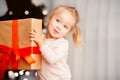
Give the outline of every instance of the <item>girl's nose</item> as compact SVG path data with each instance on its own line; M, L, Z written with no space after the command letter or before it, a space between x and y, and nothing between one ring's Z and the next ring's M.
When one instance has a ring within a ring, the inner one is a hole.
M59 26L58 24L57 29L60 30L60 25Z
M57 26L56 24L56 28L59 30L61 30L62 26L62 24L58 24Z

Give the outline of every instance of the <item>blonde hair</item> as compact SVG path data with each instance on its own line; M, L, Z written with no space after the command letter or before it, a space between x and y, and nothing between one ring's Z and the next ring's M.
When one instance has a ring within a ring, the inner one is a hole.
M81 42L81 33L80 29L77 25L77 24L79 21L79 15L76 9L74 8L76 7L65 6L61 5L61 6L56 7L53 11L49 18L49 21L51 19L53 15L57 13L59 9L64 9L69 11L72 15L72 17L73 15L75 19L75 23L72 29L71 28L71 32L73 29L73 37L72 35L74 43L77 45L81 44L82 40Z

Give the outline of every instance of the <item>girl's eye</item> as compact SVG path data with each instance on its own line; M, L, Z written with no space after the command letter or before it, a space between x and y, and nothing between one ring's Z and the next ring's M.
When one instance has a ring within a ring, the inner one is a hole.
M60 22L60 20L58 19L55 20L58 22Z
M68 29L68 26L64 25L64 28Z

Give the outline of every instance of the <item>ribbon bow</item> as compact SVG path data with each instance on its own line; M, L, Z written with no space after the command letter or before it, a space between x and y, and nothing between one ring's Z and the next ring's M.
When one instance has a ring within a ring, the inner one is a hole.
M36 61L31 57L30 53L31 55L31 51L35 54L39 54L40 53L39 48L38 46L35 47L31 47L21 48L17 50L16 50L19 54L19 56L16 56L19 57L19 59L16 59L16 58L15 52L14 54L15 51L13 49L3 45L0 45L0 53L2 53L2 55L0 57L0 71L2 75L0 76L0 80L3 75L4 77L4 73L8 66L11 58L12 60L12 68L14 69L18 69L18 63L20 60L20 57L22 57L30 64L34 63ZM33 52L31 49L33 48Z

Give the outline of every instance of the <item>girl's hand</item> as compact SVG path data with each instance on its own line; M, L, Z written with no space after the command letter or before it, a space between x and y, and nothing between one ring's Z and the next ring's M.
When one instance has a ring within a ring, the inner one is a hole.
M43 37L44 34L41 35L41 34L33 29L31 33L30 31L30 39L31 41L35 41L39 46L41 46L45 44L45 41Z

